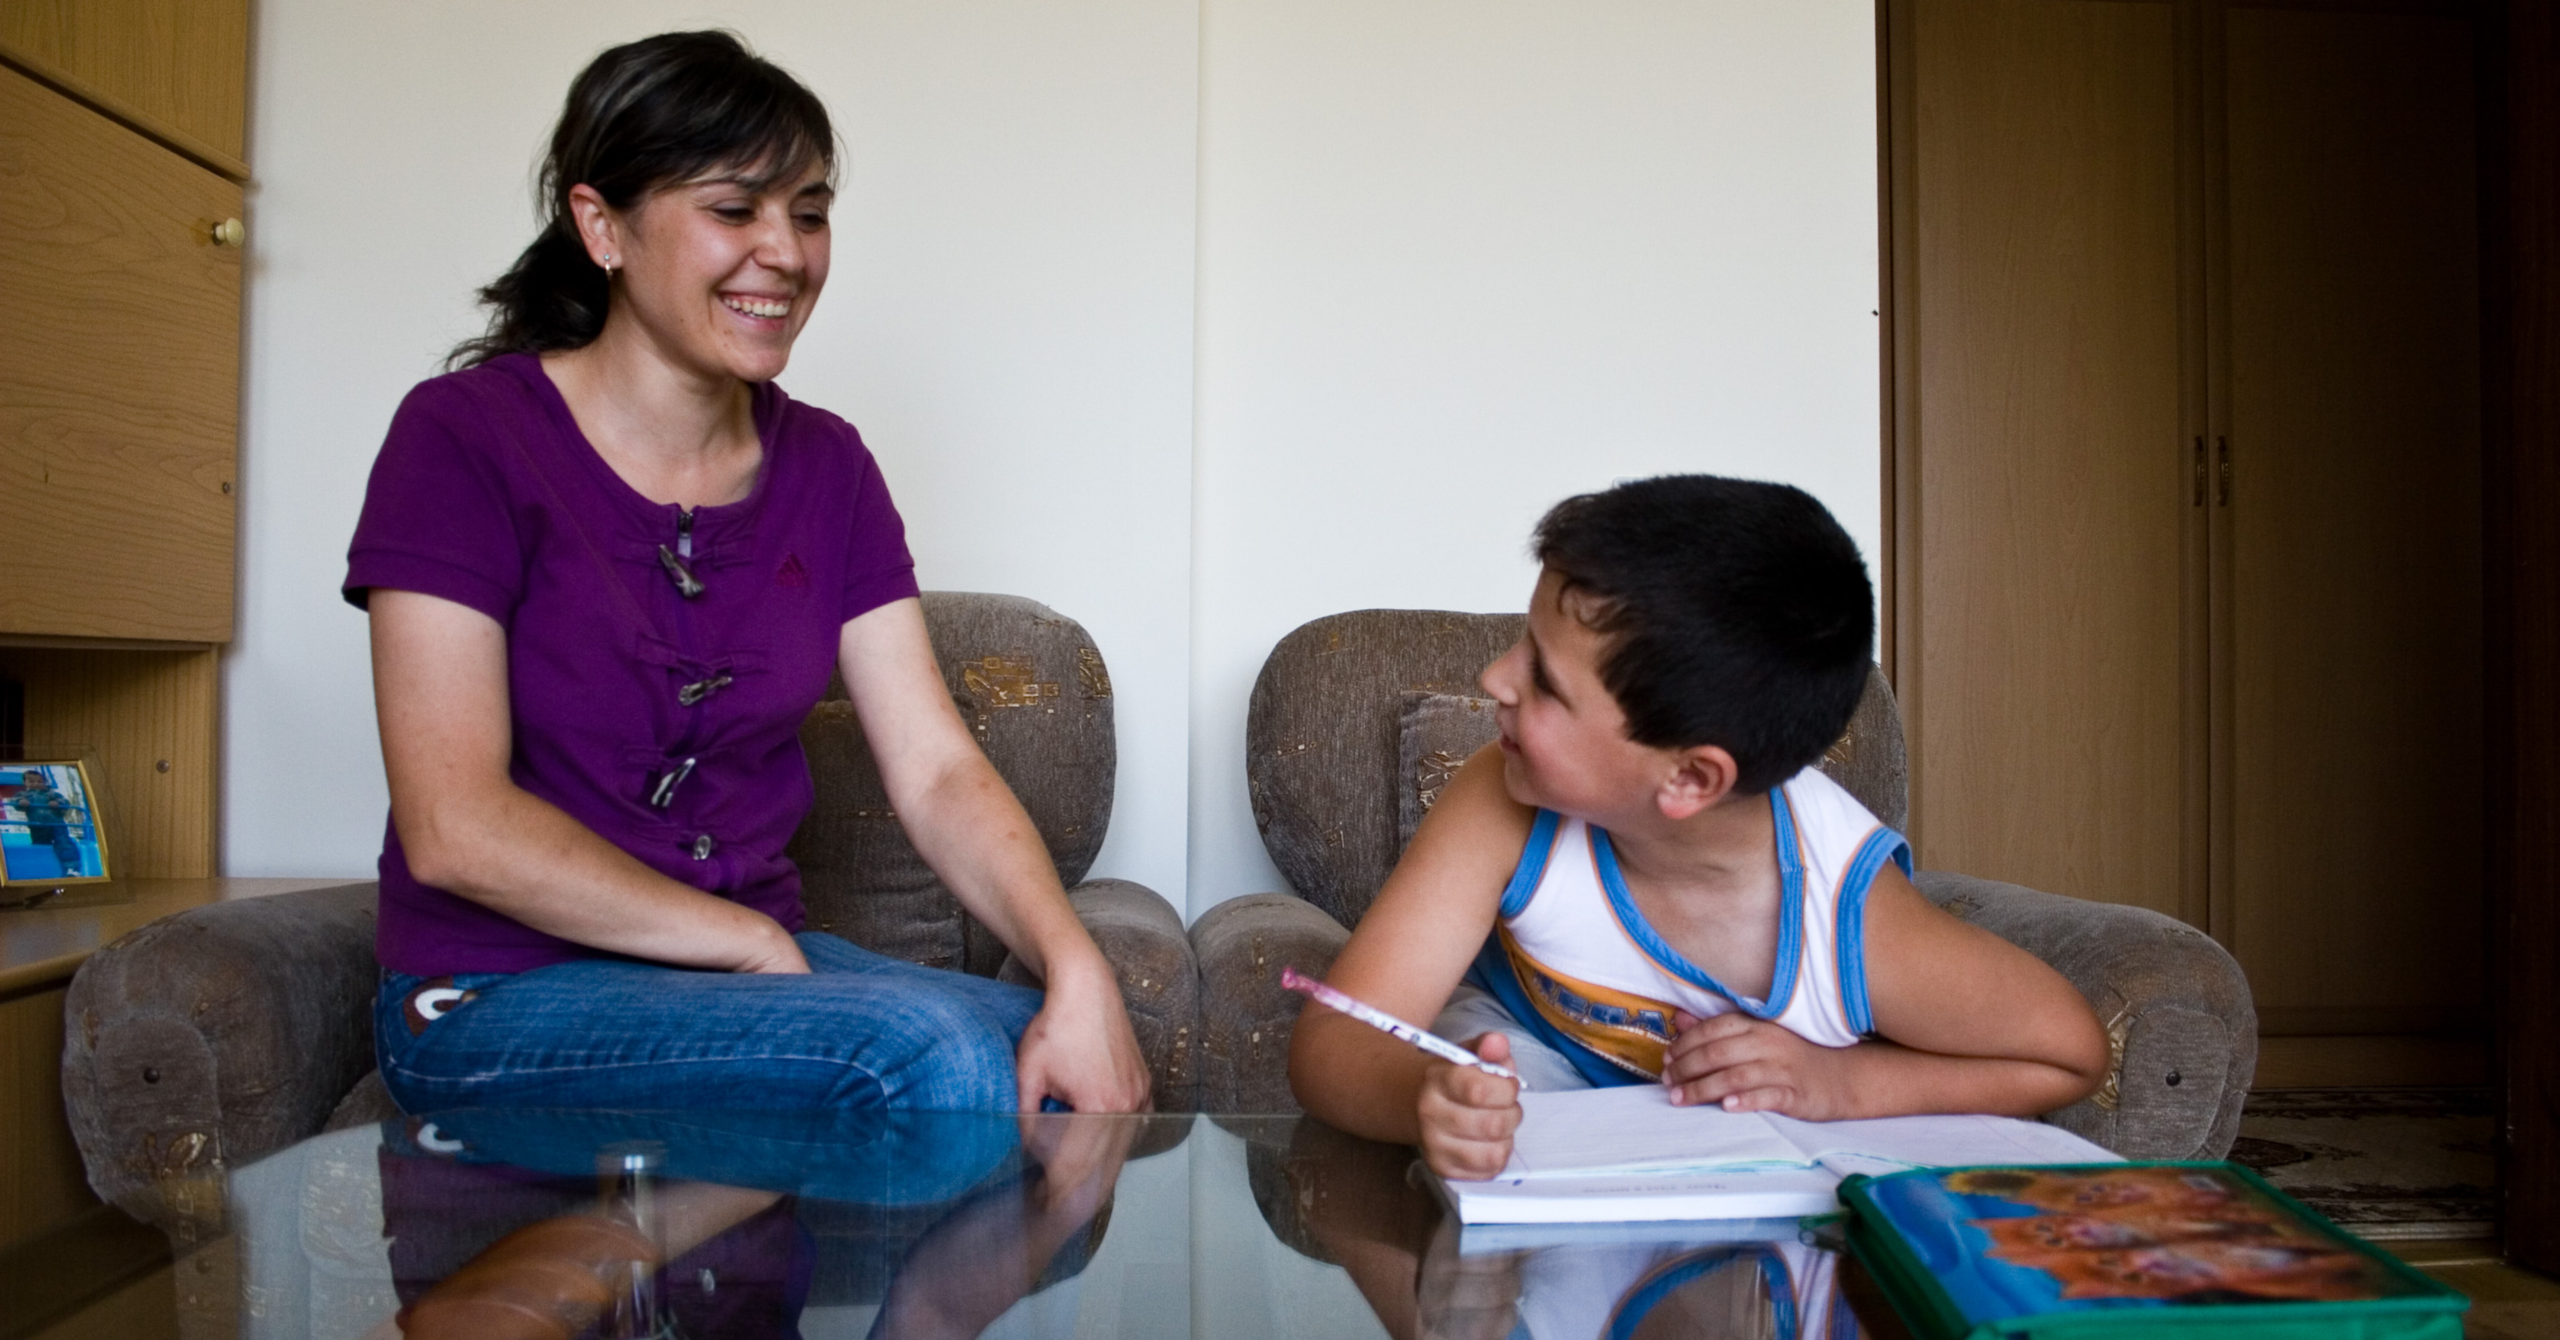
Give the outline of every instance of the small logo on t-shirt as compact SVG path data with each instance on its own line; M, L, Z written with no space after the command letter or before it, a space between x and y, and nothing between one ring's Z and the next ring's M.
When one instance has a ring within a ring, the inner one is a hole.
M809 582L807 571L795 553L787 555L776 574L776 584L781 587L792 588L806 587Z

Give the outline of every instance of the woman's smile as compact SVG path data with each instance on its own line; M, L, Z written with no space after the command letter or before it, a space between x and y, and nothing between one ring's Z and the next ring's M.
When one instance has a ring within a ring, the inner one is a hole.
M760 321L771 321L777 328L789 316L792 306L791 295L770 297L723 293L720 300L730 310L743 316Z

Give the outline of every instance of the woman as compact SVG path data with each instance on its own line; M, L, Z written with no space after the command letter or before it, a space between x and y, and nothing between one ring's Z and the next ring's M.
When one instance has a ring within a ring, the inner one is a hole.
M850 425L773 387L828 277L834 134L814 95L724 33L681 33L607 50L575 80L542 173L544 229L510 272L483 291L491 330L405 399L376 464L351 554L345 596L370 613L376 695L392 804L381 870L379 1057L392 1096L411 1111L483 1105L679 1107L1143 1108L1148 1081L1110 969L1074 917L1032 824L960 723L931 654L901 525L873 460ZM801 928L797 873L782 851L813 800L796 730L839 668L904 829L947 887L1046 983L1045 994L885 958Z

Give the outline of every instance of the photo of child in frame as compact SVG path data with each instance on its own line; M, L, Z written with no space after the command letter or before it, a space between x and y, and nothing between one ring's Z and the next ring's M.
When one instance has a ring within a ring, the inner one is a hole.
M86 766L78 761L0 762L0 886L33 883L99 883L111 879L109 853Z

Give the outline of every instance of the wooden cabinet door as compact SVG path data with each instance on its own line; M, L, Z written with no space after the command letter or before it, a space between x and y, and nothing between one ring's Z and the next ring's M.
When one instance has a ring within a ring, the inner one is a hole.
M2180 226L2172 5L2061 0L1922 0L1893 6L1891 93L1906 114L1896 140L1897 202L1898 339L1896 676L1912 752L1914 846L1924 865L2180 915L2185 882L2182 798L2189 716L2183 587L2191 479L2181 424Z
M2457 5L2092 3L2087 0L1895 0L1887 7L1895 323L1896 673L1911 736L1915 844L1925 864L2176 913L2222 937L2250 975L2264 1032L2347 1035L2476 1029L2484 1003L2484 598L2475 18Z
M211 225L240 212L241 188L10 70L0 67L0 540L9 550L0 584L0 633L216 642L231 636L242 252L210 241Z
M0 50L121 114L232 175L245 176L246 67L249 31L248 0L11 0L0 4Z
M2483 605L2477 178L2472 23L2460 14L2233 7L2226 13L2227 431L2232 473L2228 506L2216 508L2227 711L2227 840L2217 842L2217 926L2249 974L2264 1029L2272 1034L2405 1032L2479 1025L2484 1018Z

